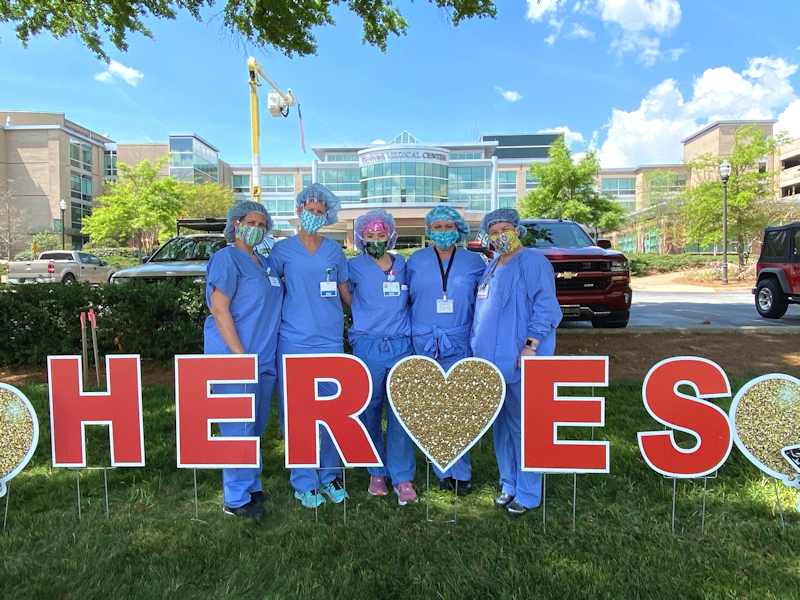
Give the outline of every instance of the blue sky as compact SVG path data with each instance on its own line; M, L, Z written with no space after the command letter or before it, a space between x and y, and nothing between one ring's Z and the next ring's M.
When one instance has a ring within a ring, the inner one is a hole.
M388 140L405 129L425 142L471 141L476 121L481 134L567 129L575 151L597 147L605 167L681 161L680 140L710 120L721 118L780 118L779 127L800 137L800 73L800 39L792 24L800 23L800 3L793 0L547 0L501 0L496 20L474 20L452 28L428 2L396 1L411 25L407 36L390 40L387 54L361 43L361 21L342 8L335 10L336 25L317 29L318 56L289 59L275 51L255 53L262 65L281 86L292 89L302 104L308 153L304 155L300 147L296 111L286 119L271 118L264 107L262 115L262 163L310 161L310 146ZM177 21L150 21L156 40L132 35L128 53L109 47L113 68L98 60L74 38L57 40L42 34L23 49L7 25L0 26L0 109L63 111L68 118L121 142L164 141L169 133L193 131L220 148L220 158L232 163L250 162L248 92L245 49L214 21L197 23L185 12Z

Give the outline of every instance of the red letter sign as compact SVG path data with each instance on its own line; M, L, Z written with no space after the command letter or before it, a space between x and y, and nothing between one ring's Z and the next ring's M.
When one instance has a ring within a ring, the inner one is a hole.
M672 431L639 432L638 436L640 449L645 460L652 469L664 475L677 478L694 478L704 476L717 470L726 460L731 450L732 440L729 422L724 410L704 399L731 396L730 385L724 370L713 362L699 357L677 357L661 361L652 368L645 379L642 390L644 405L653 418L668 427L687 432L698 439L694 448L687 449L677 446ZM695 390L695 397L678 392L680 385L689 385Z
M326 426L343 462L348 467L383 466L366 429L358 417L368 406L372 393L372 383L369 372L363 362L356 357L343 354L315 354L311 355L284 355L283 361L284 375L284 404L286 451L286 468L319 467L319 425ZM339 388L338 393L331 397L319 397L317 383L336 383Z
M259 466L260 442L259 437L211 437L211 422L245 422L255 420L255 399L253 394L211 394L211 384L244 384L257 382L257 355L175 355L176 399L177 468L250 468Z
M115 355L106 357L107 392L83 392L81 356L48 356L48 385L50 400L51 436L53 467L86 467L85 428L87 424L109 425L111 465L118 467L145 466L140 371L139 355Z
M562 397L558 395L558 386L608 386L608 357L525 357L522 366L522 448L523 470L549 473L608 473L610 461L609 454L609 442L558 440L558 426L604 426L604 397Z

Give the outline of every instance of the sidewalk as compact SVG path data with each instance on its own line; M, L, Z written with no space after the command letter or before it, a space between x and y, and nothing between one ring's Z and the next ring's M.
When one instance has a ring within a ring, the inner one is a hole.
M720 284L698 285L675 282L684 276L684 272L674 272L641 277L631 277L631 286L633 290L656 292L696 292L748 292L754 287L754 283L745 283L737 281L729 283L726 287Z

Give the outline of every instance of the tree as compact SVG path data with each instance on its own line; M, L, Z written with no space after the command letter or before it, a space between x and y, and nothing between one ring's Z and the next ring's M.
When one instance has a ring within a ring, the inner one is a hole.
M61 239L53 233L44 232L33 235L30 241L32 247L35 245L40 253L43 252L59 249L61 248Z
M27 239L29 234L25 225L27 218L27 213L20 205L14 194L13 187L13 180L7 179L4 189L0 189L0 255L5 256L6 260L10 261L13 255L14 248L22 245Z
M223 187L216 183L206 183L200 184L182 183L183 193L183 199L180 209L180 214L186 218L203 218L207 217L218 218L225 217L229 208L235 203L235 195L232 189Z
M185 197L185 187L171 177L159 178L159 171L168 158L164 157L153 166L146 158L135 167L122 163L117 163L118 179L109 183L104 191L104 195L97 199L97 205L91 216L84 218L82 231L96 240L107 238L126 238L135 240L141 257L142 249L149 254L158 242L158 234L162 227L173 227Z
M643 190L642 197L647 210L642 214L644 224L657 230L666 244L666 253L675 253L681 251L686 245L686 231L687 227L684 208L686 199L684 195L685 185L678 185L678 176L676 172L657 169L643 176Z
M624 208L614 201L603 196L595 187L595 179L601 168L595 151L591 150L576 163L573 159L572 153L561 136L549 148L549 163L532 163L529 174L540 182L524 196L520 204L520 214L525 218L560 218L572 220L591 226L597 231L611 231L619 228L623 220Z
M759 163L764 157L773 156L784 139L767 138L762 130L752 124L737 128L734 132L734 144L732 152L727 158L731 165L731 174L727 182L728 234L736 240L739 267L744 268L744 252L753 242L761 239L765 227L791 217L797 208L778 199L775 187L777 173L760 169ZM722 243L722 209L723 191L718 169L723 157L705 154L688 163L693 185L687 193L686 215L689 225L688 232L691 237L707 243Z
M84 0L9 0L0 4L0 22L13 23L17 38L26 46L31 38L44 31L56 38L78 35L85 45L101 59L110 60L103 47L105 34L118 51L128 51L127 33L138 33L152 39L152 31L143 23L148 19L176 19L179 11L185 9L198 21L202 20L201 10L215 6L217 0L116 0L112 2L91 2ZM331 14L332 7L344 4L363 21L363 42L375 45L385 52L389 35L400 36L406 33L409 24L390 0L316 0L270 1L226 0L221 12L223 26L228 32L241 37L245 43L261 48L270 47L288 56L316 54L317 44L311 28L336 24ZM428 0L445 13L455 27L467 18L496 17L496 8L491 0Z

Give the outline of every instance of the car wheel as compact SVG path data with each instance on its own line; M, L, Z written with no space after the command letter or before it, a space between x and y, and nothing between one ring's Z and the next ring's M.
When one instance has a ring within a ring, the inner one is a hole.
M630 314L630 309L622 311L617 311L608 317L600 319L594 319L591 321L594 328L624 328L628 325Z
M779 319L785 314L788 308L788 299L781 288L779 282L775 279L768 279L760 281L756 288L755 303L757 310L762 317L772 319Z
M74 275L70 273L66 273L63 277L61 283L64 285L70 285L76 282Z

